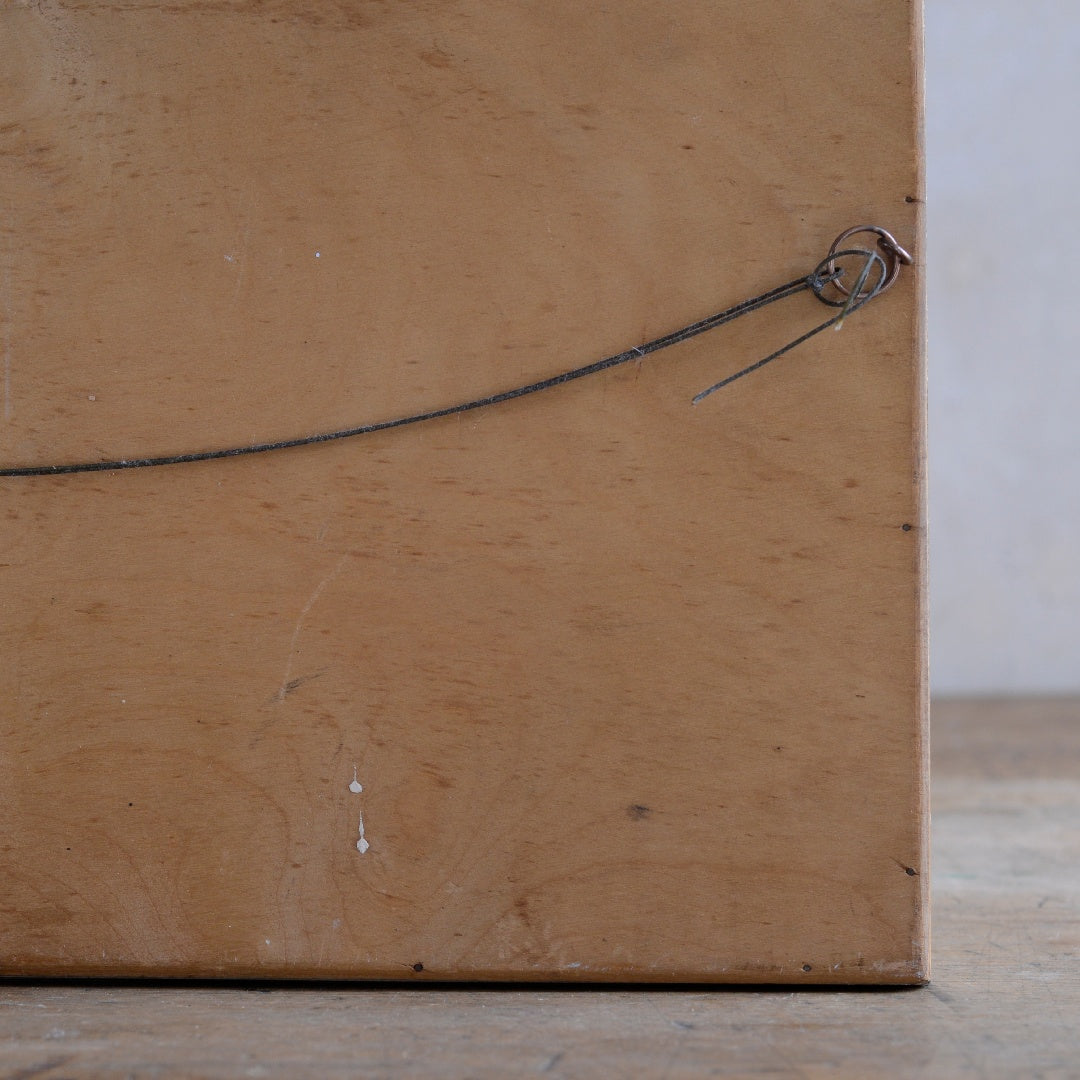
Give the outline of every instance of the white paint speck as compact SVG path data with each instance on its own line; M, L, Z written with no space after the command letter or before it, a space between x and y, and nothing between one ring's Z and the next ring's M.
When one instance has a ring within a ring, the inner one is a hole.
M231 254L225 254L224 257L225 261L229 263L235 263L235 256Z
M362 813L358 813L358 831L359 835L355 845L360 854L365 854L371 846L365 837L365 828ZM354 777L348 786L351 793L358 794L362 793L363 789L362 785L359 781L356 766L354 766Z
M264 939L265 943L267 946L271 945L271 940L269 939Z
M96 395L92 393L87 395L87 400L91 402L97 401L96 400Z
M314 257L318 259L319 258L321 257L321 253L320 251L316 251Z

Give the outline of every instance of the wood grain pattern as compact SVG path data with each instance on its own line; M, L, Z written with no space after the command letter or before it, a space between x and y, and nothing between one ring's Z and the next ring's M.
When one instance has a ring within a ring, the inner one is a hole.
M914 272L847 327L694 409L692 394L821 321L812 297L785 302L653 361L505 407L357 442L209 466L3 483L1 968L8 973L837 982L917 982L927 975L919 282ZM593 12L573 4L277 3L49 3L1 7L4 376L0 458L15 463L180 452L309 433L451 403L600 358L810 270L839 230L867 219L919 239L917 5L646 2Z
M1080 848L1080 701L950 702L934 709L934 850L935 970L926 988L877 992L667 988L606 989L286 986L254 987L0 985L0 1052L12 1076L93 1077L105 1075L315 1077L671 1077L939 1077L944 1078L1073 1077L1080 1054Z

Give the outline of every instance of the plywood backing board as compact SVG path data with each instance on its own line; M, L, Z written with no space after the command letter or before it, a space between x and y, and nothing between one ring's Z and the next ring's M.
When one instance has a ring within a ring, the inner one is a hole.
M830 313L805 293L657 356L516 402L359 439L260 456L155 469L1 480L0 971L11 974L854 982L918 982L927 975L919 263L844 325L694 407L694 393L815 326ZM3 383L0 466L168 454L298 436L453 405L626 349L811 270L842 228L874 221L919 252L918 4L627 3L605 11L572 4L279 3L41 4L0 6Z

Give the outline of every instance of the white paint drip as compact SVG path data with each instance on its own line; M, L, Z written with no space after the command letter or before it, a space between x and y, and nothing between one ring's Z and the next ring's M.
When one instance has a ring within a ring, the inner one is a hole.
M358 831L359 835L355 845L360 854L365 854L371 846L365 837L365 829L362 812L358 813ZM348 786L351 793L358 794L362 793L363 787L358 778L357 766L354 766L354 777Z

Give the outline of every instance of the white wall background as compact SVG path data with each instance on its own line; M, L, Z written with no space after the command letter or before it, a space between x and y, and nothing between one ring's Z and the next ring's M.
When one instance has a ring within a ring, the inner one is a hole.
M1080 1L1066 0L926 0L928 343L929 372L931 686L939 695L1080 691Z

